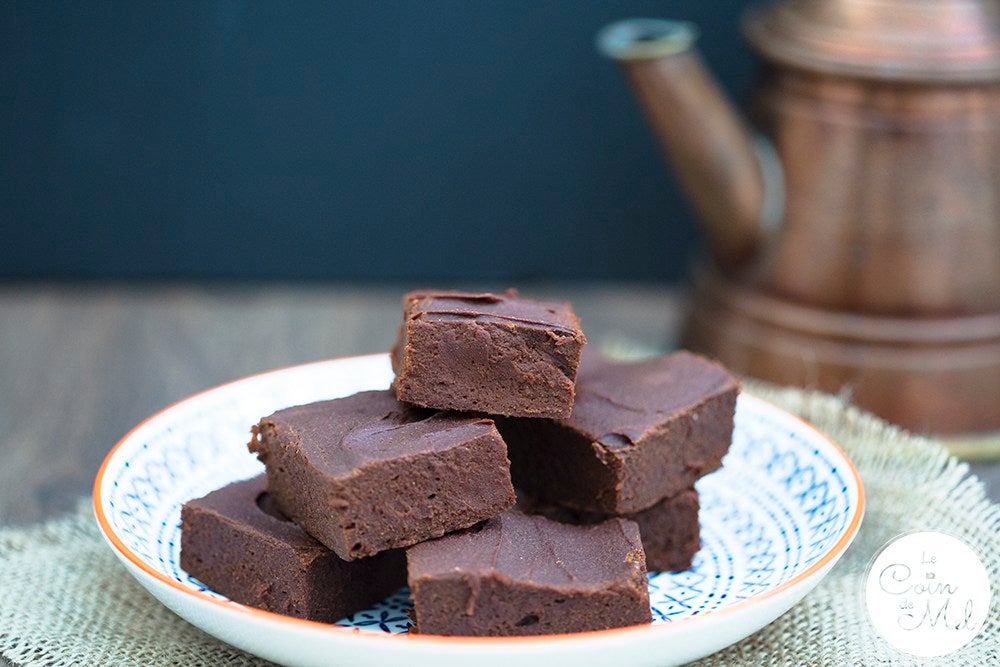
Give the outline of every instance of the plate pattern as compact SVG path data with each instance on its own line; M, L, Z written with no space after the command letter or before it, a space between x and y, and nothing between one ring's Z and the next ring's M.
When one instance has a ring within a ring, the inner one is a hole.
M650 573L649 586L654 625L718 610L769 590L805 571L833 547L848 525L857 500L850 497L848 471L838 469L837 459L815 442L796 420L782 413L758 409L761 404L742 397L738 400L734 441L721 469L700 480L702 548L695 558L692 569L677 573ZM333 386L319 364L257 377L212 391L203 400L183 402L153 418L130 435L132 446L124 450L105 501L109 522L124 543L153 568L186 586L225 601L179 567L181 503L233 481L258 474L263 468L246 449L250 425L262 415L286 406L380 386L360 386L348 378L343 387ZM403 589L371 609L360 611L336 623L365 632L405 633L409 627L407 590Z

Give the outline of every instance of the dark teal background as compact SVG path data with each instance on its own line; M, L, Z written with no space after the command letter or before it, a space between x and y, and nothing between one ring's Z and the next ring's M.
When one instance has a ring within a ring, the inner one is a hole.
M75 278L301 278L386 280L679 279L697 246L697 231L615 66L595 53L594 33L607 22L630 15L689 18L702 26L701 49L731 95L741 98L754 69L736 29L745 1L674 2L432 1L287 3L187 2L7 2L0 4L0 276Z

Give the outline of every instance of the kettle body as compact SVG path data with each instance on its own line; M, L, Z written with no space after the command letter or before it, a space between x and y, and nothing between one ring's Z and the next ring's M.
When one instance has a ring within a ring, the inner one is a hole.
M930 83L899 82L777 68L769 67L751 101L751 119L773 144L784 174L784 212L782 220L759 244L751 267L744 268L744 280L771 294L825 309L875 315L932 317L1000 312L1000 82Z

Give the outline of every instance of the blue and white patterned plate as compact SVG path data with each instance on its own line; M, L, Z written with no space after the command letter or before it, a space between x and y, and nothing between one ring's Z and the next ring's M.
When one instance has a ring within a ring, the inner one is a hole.
M389 386L391 371L386 354L325 361L264 373L197 394L147 419L118 443L105 460L95 483L95 511L103 534L130 572L163 603L192 623L223 640L268 659L290 665L384 665L393 661L437 666L454 664L505 665L514 657L525 665L547 665L554 659L581 665L675 665L712 653L758 630L789 608L817 584L855 537L863 512L863 491L856 471L840 449L810 425L774 406L747 394L739 397L733 443L721 469L698 481L702 545L691 570L679 573L652 573L648 580L654 621L651 626L537 638L451 638L407 634L409 605L405 589L373 608L361 610L331 626L272 614L240 605L206 589L179 568L180 505L229 482L258 474L263 468L246 449L250 424L279 408Z

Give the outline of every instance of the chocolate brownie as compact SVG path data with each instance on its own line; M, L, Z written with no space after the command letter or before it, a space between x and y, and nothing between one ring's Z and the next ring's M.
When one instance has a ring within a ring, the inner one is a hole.
M550 502L585 511L619 515L640 511L693 485L696 480L719 467L731 441L739 381L721 365L683 350L666 356L632 363L611 362L587 352L578 377L574 409L567 420L498 419L497 424L508 446L514 483L529 493Z
M305 531L347 560L371 555L389 549L403 547L472 525L506 510L515 503L505 445L491 419L418 408L397 401L389 390L362 392L353 396L280 410L254 426L249 448L266 466L269 490L280 508Z
M483 293L416 291L405 295L403 301L403 323L391 356L396 375L393 387L400 400L428 407L527 417L563 418L570 414L574 400L574 385L582 349L586 341L578 320L568 303L530 300L510 291L502 295Z
M691 488L660 501L650 508L621 516L638 524L648 571L677 571L690 569L693 558L700 548L699 499L695 489ZM587 525L607 520L611 516L566 508L539 500L517 490L518 501L514 509L530 514L539 514L560 522L581 525Z
M350 561L343 560L292 523L273 506L267 493L264 475L231 484L182 506L181 567L211 589L237 602L277 613L323 622L333 622L348 614L376 603L405 585L406 572L405 557L402 550L384 552L372 558Z
M636 523L618 518L590 526L565 525L543 517L507 512L476 527L408 548L408 579L414 604L416 633L454 635L533 635L576 632L650 623L651 617L644 555Z

